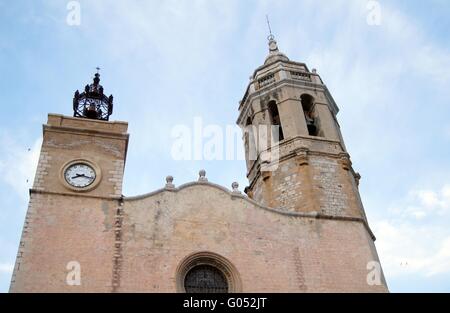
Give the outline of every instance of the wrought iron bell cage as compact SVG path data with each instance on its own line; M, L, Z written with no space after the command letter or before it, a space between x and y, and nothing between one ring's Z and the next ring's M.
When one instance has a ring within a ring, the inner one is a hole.
M73 105L74 117L93 119L108 121L110 116L113 112L113 97L111 94L108 98L104 93L103 87L99 84L100 82L100 74L96 73L92 84L85 86L84 92L81 93L77 90L74 95L73 101Z

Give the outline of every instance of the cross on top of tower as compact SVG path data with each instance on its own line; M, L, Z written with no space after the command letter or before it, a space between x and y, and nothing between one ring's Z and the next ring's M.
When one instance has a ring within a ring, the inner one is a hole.
M269 55L266 59L265 64L267 64L275 60L279 60L280 59L285 61L289 61L289 60L284 54L280 52L274 35L273 35L268 15L266 15L266 20L269 31L269 36L267 37L269 46Z
M274 40L274 36L273 36L271 28L269 19L268 15L266 15L266 19L269 31L268 41L269 39L269 41Z
M278 48L277 43L273 34L272 35L272 31L269 18L267 14L266 17L266 19L269 31L269 35L267 38L269 42L269 50L270 52L274 51L278 51Z

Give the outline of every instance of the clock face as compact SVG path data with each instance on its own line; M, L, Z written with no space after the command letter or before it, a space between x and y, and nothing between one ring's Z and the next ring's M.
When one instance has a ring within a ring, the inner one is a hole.
M90 185L94 182L96 178L96 174L93 168L86 164L81 163L77 163L72 165L65 170L64 176L67 183L74 187L79 188L84 188Z

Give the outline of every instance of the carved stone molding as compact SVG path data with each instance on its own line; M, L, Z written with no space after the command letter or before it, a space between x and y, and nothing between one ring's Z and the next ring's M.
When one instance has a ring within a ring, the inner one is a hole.
M351 170L352 166L352 161L351 163L350 156L346 153L342 153L344 154L340 154L340 163L343 169L348 171Z
M309 150L306 148L300 148L295 150L295 153L297 157L298 165L301 166L308 165L309 163L309 156L308 158Z
M358 173L354 173L354 177L357 185L359 187L360 182L361 178L361 175Z
M261 171L261 176L263 180L264 181L265 181L271 177L272 173L273 172L267 171Z

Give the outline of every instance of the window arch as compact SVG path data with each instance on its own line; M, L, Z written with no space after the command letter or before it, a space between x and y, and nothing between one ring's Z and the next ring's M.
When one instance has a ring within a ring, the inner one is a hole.
M224 292L234 293L242 291L242 284L237 270L232 263L223 257L217 254L209 252L199 252L186 257L180 264L177 269L176 282L178 292L201 293L226 293Z
M303 94L300 98L301 98L301 102L304 115L306 122L308 133L311 136L318 136L319 134L318 119L315 113L315 104L314 99L311 95L307 94Z
M271 101L270 101L268 105L268 109L270 117L270 121L272 126L278 126L278 136L276 136L276 133L272 133L275 142L279 141L284 140L284 135L280 117L277 103L273 100Z
M246 121L246 126L248 126L252 125L252 118L249 116Z
M256 160L257 152L256 147L255 132L252 118L249 116L246 121L245 127L244 130L244 144L245 148L246 158L247 161L251 161Z

